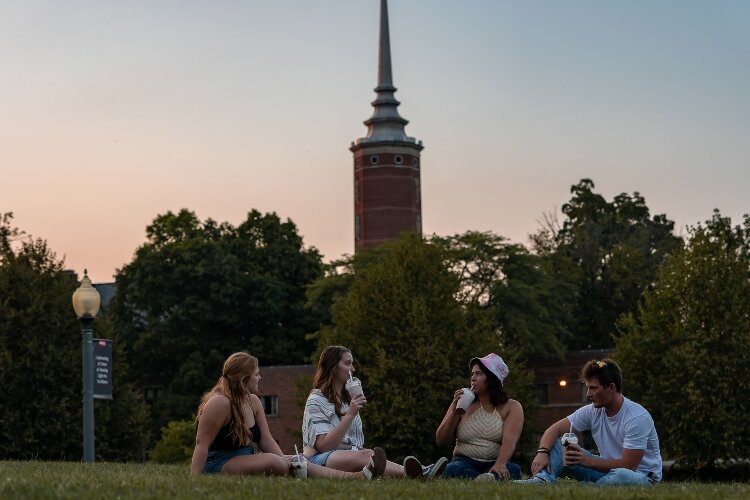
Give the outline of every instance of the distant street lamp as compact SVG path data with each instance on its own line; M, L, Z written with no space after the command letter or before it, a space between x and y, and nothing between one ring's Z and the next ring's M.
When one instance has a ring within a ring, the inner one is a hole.
M82 369L83 391L83 454L84 462L95 463L94 432L93 372L93 334L92 325L100 306L100 294L92 285L85 269L84 276L79 287L72 296L73 307L82 324L82 357L83 365Z

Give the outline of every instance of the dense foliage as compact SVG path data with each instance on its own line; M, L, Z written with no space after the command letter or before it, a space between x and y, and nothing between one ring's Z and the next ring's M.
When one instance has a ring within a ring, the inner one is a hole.
M730 220L716 212L711 220L690 229L686 248L669 259L659 273L653 289L645 293L645 301L637 318L631 315L621 323L622 335L617 342L617 352L626 373L630 373L625 390L652 411L664 448L670 456L698 468L715 465L723 459L747 459L750 446L750 366L747 354L750 337L750 219L746 216L743 225L733 227Z
M290 221L281 221L276 214L262 214L254 210L236 227L209 219L202 223L191 211L183 210L176 214L169 212L156 218L147 228L147 242L137 249L134 259L116 274L117 292L110 309L117 331L126 343L126 351L139 385L165 388L153 408L153 430L157 432L167 421L192 418L202 393L216 383L224 358L234 351L247 350L258 356L262 364L295 364L307 359L314 346L304 335L318 328L315 313L305 309L305 287L322 274L321 258L316 249L305 249L295 225Z
M543 229L532 238L538 251L548 259L548 267L556 278L569 283L575 288L572 322L568 328L574 334L567 342L568 349L605 348L612 346L618 318L623 314L636 312L642 293L653 281L659 267L666 257L681 248L682 240L673 234L674 223L664 215L651 216L644 198L637 192L631 196L623 192L610 201L594 191L594 183L588 178L571 187L572 198L561 208L565 218L561 227Z
M21 231L11 225L11 213L0 217L0 400L2 404L0 415L0 458L80 460L82 455L81 366L81 329L72 309L71 297L77 285L74 275L63 271L63 264L41 239L23 238ZM95 401L95 438L96 454L99 459L116 460L142 459L148 435L145 424L146 412L142 400L125 381L126 368L118 340L114 337L113 376L113 401ZM94 325L96 337L111 338L105 323L97 321Z
M154 447L149 454L149 458L152 462L161 463L189 463L192 457L195 444L196 429L194 421L185 420L169 422L166 427L161 429L161 436Z
M460 284L458 277L445 267L446 255L441 247L424 241L418 235L406 235L397 241L383 245L377 251L377 258L358 268L355 259L353 281L348 292L333 312L333 324L320 332L319 348L337 343L351 348L368 397L368 405L363 414L367 443L386 447L391 455L401 458L408 454L417 454L424 458L435 458L438 453L448 451L436 449L434 433L451 401L456 388L466 386L468 379L468 362L472 357L493 351L502 352L499 337L482 315L472 314L467 307L456 299Z

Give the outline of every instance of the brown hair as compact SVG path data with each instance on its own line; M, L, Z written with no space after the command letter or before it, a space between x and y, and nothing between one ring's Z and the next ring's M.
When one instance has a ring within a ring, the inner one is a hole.
M617 392L622 392L622 371L615 361L609 358L601 360L590 360L583 368L580 375L582 380L587 380L596 378L603 387L607 387L611 384L615 384Z
M258 359L246 352L236 352L229 356L224 363L221 376L213 388L204 394L198 409L196 424L200 418L203 409L208 400L215 395L224 395L229 399L231 412L230 424L231 432L235 441L243 446L249 444L252 438L244 422L243 404L249 401L249 393L245 387L245 380L254 374L258 366Z
M351 353L350 350L342 346L327 346L321 354L314 377L313 387L321 392L334 406L336 412L339 417L343 416L341 409L342 403L350 403L350 397L347 391L342 387L340 394L335 393L334 380L334 376L335 370L344 353Z

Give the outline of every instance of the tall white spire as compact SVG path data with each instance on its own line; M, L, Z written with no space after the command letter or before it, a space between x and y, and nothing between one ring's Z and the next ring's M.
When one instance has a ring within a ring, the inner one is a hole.
M383 142L401 142L416 143L415 139L406 135L404 126L409 122L398 113L399 102L394 95L396 88L393 84L389 31L387 0L381 0L380 17L380 30L378 68L378 83L375 91L377 95L375 100L371 103L374 108L373 115L363 123L368 127L367 137L356 140L356 144Z

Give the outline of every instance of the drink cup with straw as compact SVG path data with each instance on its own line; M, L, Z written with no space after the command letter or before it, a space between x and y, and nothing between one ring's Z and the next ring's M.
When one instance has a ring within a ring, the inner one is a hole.
M578 445L578 439L576 435L573 431L573 427L572 423L571 423L569 432L563 434L561 439L561 443L566 450L571 444ZM563 459L564 457L564 450L563 452Z
M473 385L469 388L464 388L462 394L457 402L456 407L456 412L461 415L465 414L471 404L475 398L475 394L473 390Z
M292 461L291 465L294 477L298 479L307 479L307 461L305 457L299 453L298 449L296 444L294 445L295 451L295 456L292 457Z
M349 394L352 399L355 397L363 394L363 391L361 383L359 379L355 377L353 377L351 371L349 371L349 379L346 383L345 387Z

